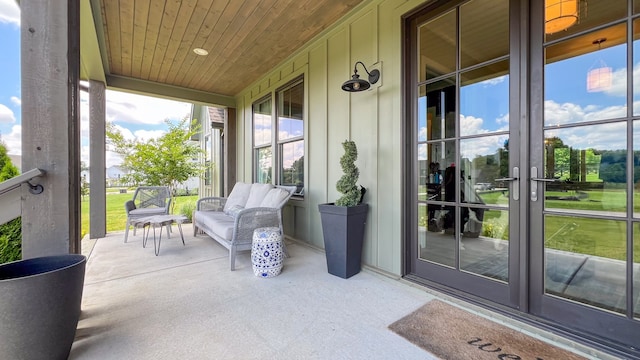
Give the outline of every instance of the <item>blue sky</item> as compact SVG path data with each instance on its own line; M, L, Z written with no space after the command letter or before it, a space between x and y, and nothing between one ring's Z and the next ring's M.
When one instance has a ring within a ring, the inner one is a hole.
M0 138L7 147L9 154L21 155L21 106L20 61L20 17L19 8L14 0L0 0ZM107 121L112 122L129 138L147 139L156 138L166 132L165 118L176 122L191 112L191 104L108 90L106 96L106 115ZM88 97L86 93L81 92L81 132L82 160L89 165L89 156ZM106 152L107 167L120 163L120 159L114 153Z
M626 45L618 45L551 63L545 66L545 125L575 124L587 121L621 118L625 117L627 112ZM508 89L509 77L505 75L468 85L460 89L460 127L462 136L481 134L487 134L508 129L509 123ZM560 136L566 145L582 149L616 150L626 148L626 123L616 123L604 125L572 128L560 131L547 130L545 137ZM488 136L472 140L465 140L461 150L462 156L471 159L478 155L494 154L504 143L506 136ZM589 71L604 64L612 69L612 86L601 92L587 92L587 75ZM634 70L634 103L628 106L633 106L636 114L640 113L640 80L640 66L638 66L640 55L636 55ZM426 100L423 96L418 102L418 116L421 121L420 138L424 140L426 136ZM640 138L640 123L634 127L636 138ZM634 53L640 53L640 41L634 44ZM419 153L420 158L426 158L426 153Z

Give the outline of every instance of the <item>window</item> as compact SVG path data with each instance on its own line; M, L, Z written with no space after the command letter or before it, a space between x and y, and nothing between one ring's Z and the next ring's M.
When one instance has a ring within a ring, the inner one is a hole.
M277 185L297 186L296 195L302 196L304 187L304 85L303 80L299 79L270 95L253 104L254 180L260 183L273 183L272 179L277 179ZM271 108L273 95L277 105L275 109ZM276 129L275 133L271 129Z

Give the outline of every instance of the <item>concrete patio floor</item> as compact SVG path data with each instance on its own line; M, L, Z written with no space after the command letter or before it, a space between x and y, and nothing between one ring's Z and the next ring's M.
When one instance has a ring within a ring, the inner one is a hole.
M613 357L526 325L399 279L394 279L366 269L347 280L327 274L324 252L287 239L287 247L292 257L286 259L282 274L273 278L259 278L253 275L249 251L237 255L235 272L229 270L228 251L205 235L193 238L191 225L184 224L185 243L184 247L175 228L170 239L163 238L159 256L155 256L152 241L143 249L141 231L124 243L124 233L114 233L97 240L83 240L83 251L88 257L81 317L69 359L359 359L436 359L432 355L386 328L392 323L436 298L456 305L590 358L609 359Z

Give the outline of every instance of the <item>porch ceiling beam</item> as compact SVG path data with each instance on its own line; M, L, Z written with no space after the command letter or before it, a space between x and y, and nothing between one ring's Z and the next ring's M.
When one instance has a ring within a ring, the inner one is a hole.
M169 99L194 103L198 103L206 105L214 105L235 108L236 104L235 98L230 96L210 93L192 89L132 78L113 75L106 75L107 87L114 90L137 93L143 95L155 96Z

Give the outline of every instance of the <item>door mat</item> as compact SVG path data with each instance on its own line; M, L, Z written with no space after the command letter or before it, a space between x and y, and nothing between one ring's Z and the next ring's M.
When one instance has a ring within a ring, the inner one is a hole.
M585 358L563 349L554 346L492 321L437 300L433 300L412 313L390 325L390 329L423 349L444 360L475 359L538 359L542 360L561 359L575 360Z

